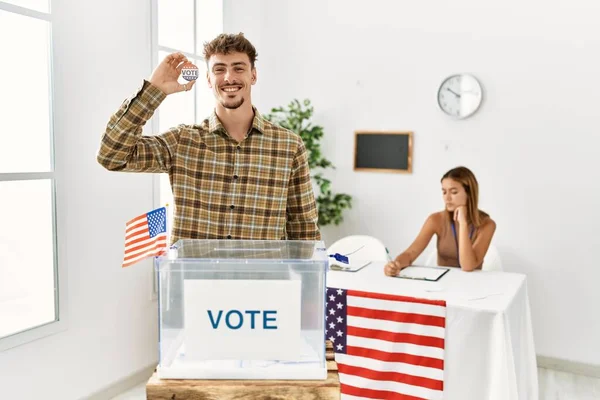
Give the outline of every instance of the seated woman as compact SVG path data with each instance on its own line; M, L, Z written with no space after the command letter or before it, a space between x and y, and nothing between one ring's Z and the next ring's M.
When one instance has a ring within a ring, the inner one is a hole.
M413 243L402 253L383 267L385 274L389 276L395 276L404 268L412 264L428 245L433 235L437 235L437 261L440 266L460 267L465 271L471 271L482 268L483 260L496 229L496 224L486 213L478 209L478 183L473 173L467 167L457 167L444 174L441 180L443 198L445 205L445 210L430 215Z

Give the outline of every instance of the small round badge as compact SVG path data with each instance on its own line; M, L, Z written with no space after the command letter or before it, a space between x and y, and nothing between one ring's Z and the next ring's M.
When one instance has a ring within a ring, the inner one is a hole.
M198 69L195 65L190 62L186 62L183 66L181 72L183 78L188 81L193 81L197 79L198 79L199 70Z

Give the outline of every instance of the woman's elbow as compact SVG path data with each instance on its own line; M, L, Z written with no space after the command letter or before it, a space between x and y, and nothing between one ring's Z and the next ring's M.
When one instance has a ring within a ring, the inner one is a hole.
M469 264L461 265L461 269L466 272L472 272L476 270L481 269L482 267L480 263L476 263L472 265Z

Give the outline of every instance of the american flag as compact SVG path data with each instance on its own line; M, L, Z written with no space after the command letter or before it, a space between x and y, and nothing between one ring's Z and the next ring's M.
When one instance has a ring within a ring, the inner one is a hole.
M334 348L341 386L342 399L401 399L406 400L429 399L441 399L443 395L445 325L446 301L420 299L401 296L332 288L327 288L326 339L331 341Z
M131 220L126 224L124 261L122 267L127 267L147 257L159 255L166 251L167 243L166 216L166 207L162 207L143 214Z

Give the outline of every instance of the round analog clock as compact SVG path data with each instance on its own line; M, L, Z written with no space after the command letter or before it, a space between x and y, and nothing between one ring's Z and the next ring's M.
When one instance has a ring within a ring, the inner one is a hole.
M441 84L438 91L438 104L442 111L455 118L461 119L466 118L474 114L480 106L482 99L482 89L480 83L474 76L467 74L457 74L447 77Z

